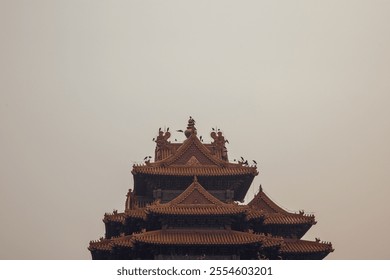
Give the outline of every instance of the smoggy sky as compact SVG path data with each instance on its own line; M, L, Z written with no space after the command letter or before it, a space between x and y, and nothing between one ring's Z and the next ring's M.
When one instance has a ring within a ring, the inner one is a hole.
M218 126L227 137L230 161L241 156L258 162L259 174L248 192L246 203L256 194L260 183L272 199L287 210L314 213L318 222L303 239L331 241L336 250L327 259L390 259L388 240L390 211L390 20L390 1L331 1L205 1L79 1L30 1L2 0L0 4L0 245L0 259L89 259L88 242L104 235L103 214L116 209L123 211L127 190L132 187L131 166L154 152L152 138L156 136L159 128L184 129L190 115L195 119L199 135L209 142L211 128ZM174 133L170 139L184 140L184 134Z

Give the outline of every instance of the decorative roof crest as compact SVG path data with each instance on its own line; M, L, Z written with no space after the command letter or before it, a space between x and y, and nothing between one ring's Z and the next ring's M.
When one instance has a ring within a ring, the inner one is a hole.
M216 133L214 129L213 130L210 135L214 140L212 143L212 144L214 147L215 152L222 160L227 161L228 161L227 150L225 144L226 143L228 143L228 140L225 140L225 137L224 137L222 132L218 129Z
M184 132L186 137L188 138L193 134L197 135L197 129L195 127L195 120L190 116L188 121L187 130Z

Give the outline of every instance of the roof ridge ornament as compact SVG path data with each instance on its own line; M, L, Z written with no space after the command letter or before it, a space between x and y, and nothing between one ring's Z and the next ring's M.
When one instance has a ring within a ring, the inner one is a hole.
M219 158L225 161L228 161L227 149L225 143L229 143L228 142L223 135L219 128L216 133L214 129L213 130L210 134L210 136L215 140L211 143L213 146L214 150L214 154Z
M171 150L170 141L168 141L171 135L168 128L166 132L162 131L160 127L159 129L158 135L155 140L155 138L153 138L156 143L155 157L155 161L161 160L165 158L170 151ZM150 163L150 159L150 157L145 157L146 162L145 160L146 164Z
M184 132L186 137L188 138L193 134L197 135L197 129L195 127L195 120L190 116L188 121L187 130Z

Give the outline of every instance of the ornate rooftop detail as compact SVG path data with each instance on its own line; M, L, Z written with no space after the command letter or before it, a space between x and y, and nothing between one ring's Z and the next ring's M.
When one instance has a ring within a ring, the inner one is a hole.
M139 173L143 174L158 175L183 176L191 176L195 175L200 176L236 176L247 175L256 176L258 173L256 168L251 167L247 168L245 167L229 168L224 168L208 166L195 166L179 166L159 167L155 167L151 168L147 166L134 166L132 172L134 175Z
M186 165L191 166L200 166L201 164L197 158L195 157L197 156L193 156L187 161Z
M126 194L125 210L127 210L134 209L136 207L136 203L134 193L131 189L129 189L127 195Z
M158 134L158 135L155 141L156 142L155 159L156 161L161 160L165 158L170 154L171 149L170 142L167 140L170 138L171 134L169 131L169 127L168 130L164 133L160 127Z
M211 144L203 144L194 132L181 144L173 144L167 141L167 139L155 140L160 143L156 148L156 161L152 163L148 162L140 165L134 165L132 172L134 174L143 173L141 174L160 175L185 176L191 176L195 175L202 176L249 175L256 176L258 173L256 166L246 166L241 163L229 163L227 160L227 151L225 147L225 141L222 135L215 134L216 140ZM169 132L164 133L160 130L160 134L165 135Z
M258 173L255 160L251 165L242 156L240 161L229 162L225 144L229 142L217 127L211 133L212 143L203 143L203 137L198 137L194 119L190 117L185 132L186 139L181 143L171 143L169 128L163 130L159 129L157 137L152 139L156 143L155 154L155 161L151 163L151 156L144 157L144 164L133 165L134 187L127 192L124 212L113 211L104 215L105 237L90 242L89 247L93 259L195 259L200 255L205 258L240 259L322 259L334 250L331 243L321 242L318 237L313 241L301 240L305 233L316 223L314 215L307 215L301 210L298 214L287 211L272 201L260 186L259 191L247 205L238 204L234 201L243 202L249 188ZM182 133L184 130L175 130Z
M188 121L187 130L184 132L186 137L189 138L190 136L194 134L196 135L197 133L197 131L195 127L195 120L190 116Z
M228 157L227 150L225 144L227 141L220 130L216 133L215 131L212 131L210 135L214 140L212 143L215 152L218 157L225 161L228 161Z

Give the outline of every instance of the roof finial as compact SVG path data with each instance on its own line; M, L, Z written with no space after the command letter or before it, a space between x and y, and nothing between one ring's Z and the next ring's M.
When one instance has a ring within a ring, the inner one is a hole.
M194 175L194 182L197 183L198 181L197 177L198 176Z
M197 131L195 127L195 120L190 116L189 120L188 121L187 130L185 132L186 137L188 138L193 134L197 135Z
M259 186L259 192L262 192L263 190L261 183Z

